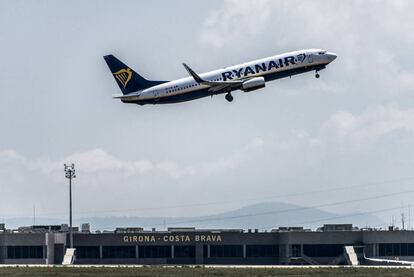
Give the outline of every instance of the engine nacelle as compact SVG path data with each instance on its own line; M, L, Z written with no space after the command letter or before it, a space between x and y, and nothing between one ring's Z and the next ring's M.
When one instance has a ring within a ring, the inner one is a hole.
M265 86L265 81L264 77L256 77L242 83L242 87L241 90L244 90L242 91L247 92L262 88L266 87Z

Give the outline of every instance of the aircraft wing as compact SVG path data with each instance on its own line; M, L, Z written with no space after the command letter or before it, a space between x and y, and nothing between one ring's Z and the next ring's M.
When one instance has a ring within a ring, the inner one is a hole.
M194 79L197 83L208 86L210 87L209 91L215 92L227 89L228 88L237 88L241 86L245 80L233 81L210 81L202 79L200 76L187 65L184 62L183 65L187 71Z

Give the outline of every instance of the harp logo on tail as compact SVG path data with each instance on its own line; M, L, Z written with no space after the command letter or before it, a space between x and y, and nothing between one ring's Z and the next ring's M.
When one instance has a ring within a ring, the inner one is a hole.
M132 76L132 72L130 68L125 68L127 69L122 69L114 73L113 74L118 81L122 84L125 89L127 85L130 80L131 80Z

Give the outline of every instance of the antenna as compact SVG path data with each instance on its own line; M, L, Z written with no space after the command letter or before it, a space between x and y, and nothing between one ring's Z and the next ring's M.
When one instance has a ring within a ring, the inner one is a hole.
M37 225L36 224L36 209L34 204L33 206L33 226Z

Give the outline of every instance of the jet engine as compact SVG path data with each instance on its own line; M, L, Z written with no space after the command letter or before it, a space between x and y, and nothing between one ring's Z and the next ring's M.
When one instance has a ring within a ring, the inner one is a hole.
M265 79L262 77L256 77L243 82L242 85L241 90L244 90L242 91L247 92L262 88L266 87L265 86Z

